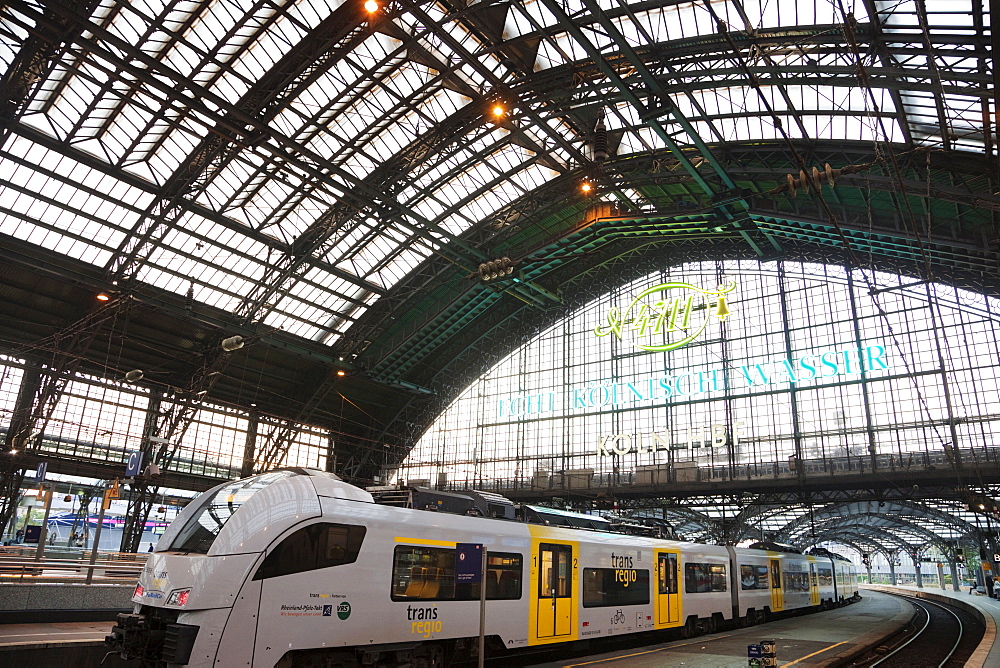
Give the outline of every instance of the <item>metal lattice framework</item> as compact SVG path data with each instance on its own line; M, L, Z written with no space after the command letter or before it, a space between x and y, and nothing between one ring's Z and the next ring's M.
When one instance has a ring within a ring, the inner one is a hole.
M45 366L37 400L7 435L5 450L24 449L20 435L37 432L65 377L80 370L117 379L133 368L159 371L144 381L182 408L151 426L149 452L166 464L199 402L212 400L262 411L280 422L255 460L258 468L281 464L294 422L321 424L336 435L336 469L350 480L369 481L390 457L399 462L440 409L496 359L593 296L638 274L640 262L701 258L780 257L872 267L994 294L998 293L996 83L989 7L980 0L836 3L814 0L787 3L588 0L388 2L371 15L357 2L149 2L5 2L0 12L0 300L5 309L0 338L5 353ZM479 266L506 256L516 269L508 281L481 281ZM6 463L2 476L8 499L21 481ZM235 353L218 342L238 334L250 345ZM89 300L101 289L118 295L92 310Z

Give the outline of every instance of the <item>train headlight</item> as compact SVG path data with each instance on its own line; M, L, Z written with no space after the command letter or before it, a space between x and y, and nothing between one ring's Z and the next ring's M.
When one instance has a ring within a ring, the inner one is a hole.
M182 607L186 605L190 593L190 589L184 589L180 590L175 590L170 593L165 604L171 606L177 606Z
M137 584L134 591L133 595L133 599L142 597L144 593L144 588L141 584Z

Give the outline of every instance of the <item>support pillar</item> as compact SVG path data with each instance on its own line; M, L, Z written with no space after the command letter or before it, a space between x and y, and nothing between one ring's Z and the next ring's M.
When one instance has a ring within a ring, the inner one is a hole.
M24 466L23 451L28 447L35 422L32 418L35 396L39 393L43 379L40 364L29 360L24 368L18 392L6 433L0 445L0 521L0 537L6 532L11 534L16 531L16 513L24 476Z
M915 555L913 557L913 561L915 572L915 583L917 588L923 588L921 568L919 558Z
M137 553L144 531L150 503L147 502L148 490L141 471L131 485L119 551ZM162 395L150 393L144 419L143 436L140 448L143 458L142 464L145 468L156 461L157 443L160 448L167 446L168 440L158 436L157 424L161 415ZM98 547L95 541L95 550Z
M325 470L330 473L335 473L336 467L336 460L335 447L336 441L333 430L328 430L327 435L327 453Z
M944 570L943 563L938 562L936 566L939 586L939 587L943 592L946 588Z
M953 591L960 592L960 587L957 563L953 560L951 560L949 566L950 564L950 570L952 577L952 587Z
M894 557L888 559L889 568L890 572L890 584L894 586L897 584L895 569L895 561Z
M43 557L48 538L48 523L55 486L54 483L41 483L38 490L44 490L45 498L44 515L40 529L40 533L35 555L34 557L35 561L40 561Z
M259 416L257 411L251 411L249 417L242 464L241 469L241 477L248 477L253 475L255 466L255 455Z

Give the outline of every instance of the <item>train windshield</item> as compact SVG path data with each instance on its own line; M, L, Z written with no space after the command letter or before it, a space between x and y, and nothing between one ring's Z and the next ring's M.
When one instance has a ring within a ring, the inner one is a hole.
M207 553L222 528L238 509L260 490L277 481L300 474L294 471L285 470L266 473L237 481L220 488L216 492L204 495L195 502L199 505L187 520L170 547L170 550L199 553Z

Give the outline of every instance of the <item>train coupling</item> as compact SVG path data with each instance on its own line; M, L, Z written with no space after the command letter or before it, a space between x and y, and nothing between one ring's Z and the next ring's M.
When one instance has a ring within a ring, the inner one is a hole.
M111 646L111 651L126 660L137 659L147 662L161 662L169 664L186 665L189 660L199 628L193 625L169 623L141 614L132 614L122 613L117 616L117 623L111 630L111 634L105 637L105 643Z

